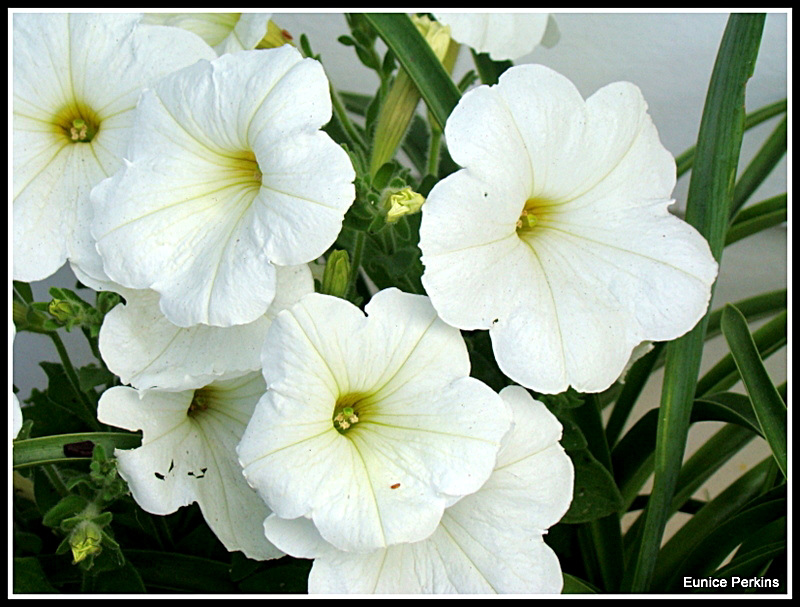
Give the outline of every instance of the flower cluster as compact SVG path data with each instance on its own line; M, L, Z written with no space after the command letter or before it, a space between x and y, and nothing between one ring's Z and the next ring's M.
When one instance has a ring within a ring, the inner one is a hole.
M120 473L140 507L160 516L197 501L207 523L226 548L263 561L284 555L315 559L308 584L310 592L558 593L563 585L558 559L543 537L569 508L573 490L573 464L559 444L562 428L552 413L529 393L600 392L616 381L641 342L672 339L690 330L706 311L717 266L703 237L667 211L675 179L675 162L661 144L639 90L630 83L609 84L585 101L566 78L542 66L517 66L505 72L496 86L480 86L463 95L443 132L452 159L463 168L438 181L424 198L410 188L396 188L382 226L407 228L416 212L425 295L368 285L359 274L360 256L339 284L337 296L316 292L309 263L331 252L364 179L379 180L384 160L365 171L323 128L332 119L331 87L320 63L288 44L269 49L270 15L34 15L14 17L14 279L43 280L68 259L80 280L98 290L115 291L126 300L106 315L98 339L103 361L123 383L102 393L97 418L108 425L144 433L141 448L116 451ZM542 40L549 18L500 16L477 22L442 13L454 38L498 59L522 56ZM470 375L470 356L461 330L488 330L499 369L518 385L497 391ZM519 29L528 44L498 50L496 40L511 41ZM354 297L350 284L367 285Z

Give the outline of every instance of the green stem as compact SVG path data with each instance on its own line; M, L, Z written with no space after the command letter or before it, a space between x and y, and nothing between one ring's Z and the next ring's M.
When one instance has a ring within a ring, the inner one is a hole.
M431 175L438 176L438 170L440 150L441 144L442 132L436 125L432 125L432 130L430 142L429 154L427 168L427 174Z
M362 151L366 150L366 144L350 119L344 106L337 92L331 84L330 91L333 111L337 119L354 146L359 147Z
M99 423L96 419L96 413L95 408L90 402L81 388L77 374L72 364L67 351L57 332L50 331L46 334L52 339L61 360L68 380L71 386L78 397L87 414L84 420L96 431L100 431L101 427Z
M350 269L350 283L348 289L348 296L353 295L356 288L356 283L363 256L366 235L363 231L358 231L356 233L352 259Z
M64 497L68 495L69 491L62 479L55 465L52 464L42 465L41 469L53 487L60 496Z

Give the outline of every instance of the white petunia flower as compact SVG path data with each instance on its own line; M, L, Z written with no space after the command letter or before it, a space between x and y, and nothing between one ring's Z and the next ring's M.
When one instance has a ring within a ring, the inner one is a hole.
M177 27L193 32L204 40L220 55L241 50L253 50L267 33L267 25L272 13L147 13L143 19L144 23L156 24Z
M11 406L12 410L12 439L17 437L22 427L23 419L20 403L17 396L12 392L11 396L12 400Z
M607 85L585 101L569 80L544 66L524 65L507 70L495 87L482 86L466 94L448 119L445 134L451 156L464 168L435 185L422 209L420 244L425 271L422 281L442 320L461 329L489 329L495 356L502 371L516 382L543 393L560 393L570 385L580 392L598 392L618 379L635 346L646 340L671 340L690 330L705 314L717 268L707 243L694 228L667 212L676 178L674 160L660 142L638 87L624 82Z
M466 347L459 332L440 321L427 298L390 289L377 293L366 307L367 317L348 301L317 294L308 295L290 310L281 312L270 327L263 352L264 373L270 388L259 403L238 448L246 479L281 518L311 517L322 537L342 550L367 551L398 543L421 540L435 531L446 505L480 488L493 469L501 439L510 426L510 414L503 400L485 384L468 376L470 368Z
M553 36L557 37L555 24L548 13L525 13L434 13L437 20L450 26L453 39L471 47L480 53L488 53L491 59L498 61L505 60L515 60L533 51L538 44L553 46L544 37L550 27Z
M354 172L347 153L319 128L331 118L329 84L320 64L287 45L280 48L227 54L171 74L143 94L137 110L135 129L124 168L91 191L96 213L93 228L108 277L123 286L140 289L151 288L161 293L160 307L172 323L185 327L200 323L221 326L249 323L264 315L275 295L275 265L300 265L319 257L337 238L345 212L354 200Z
M115 450L120 474L127 482L135 501L146 511L161 516L197 501L208 525L229 551L241 550L248 558L267 559L279 557L283 554L266 540L262 531L263 518L271 512L246 482L236 457L235 448L258 400L266 389L263 377L257 372L242 377L213 383L201 389L178 392L151 390L140 391L127 387L113 387L102 394L98 408L98 419L102 422L133 431L143 430L142 446L132 450Z
M543 534L565 514L572 498L574 472L571 461L559 444L561 426L552 414L519 386L509 386L499 394L513 410L514 424L505 438L493 473L480 490L446 509L437 530L428 539L415 543L398 545L366 554L343 552L325 542L308 519L283 520L272 514L265 523L265 531L271 542L293 556L315 559L309 579L309 593L552 593L560 593L564 581L556 554L543 542Z
M106 14L36 14L13 15L13 201L14 279L29 281L50 277L69 257L80 278L81 271L93 274L103 270L90 233L91 215L89 190L120 167L133 120L133 112L142 88L168 73L214 55L213 50L192 33L167 28L137 25L140 15Z
M241 375L261 368L260 353L267 330L278 312L293 305L304 295L314 291L314 282L308 265L277 267L277 294L266 314L251 323L226 328L203 325L181 328L169 322L158 307L158 295L155 291L118 289L128 303L116 307L106 315L99 337L99 346L103 359L111 371L120 377L121 381L139 389L159 388L169 390L183 390L200 387L217 380Z

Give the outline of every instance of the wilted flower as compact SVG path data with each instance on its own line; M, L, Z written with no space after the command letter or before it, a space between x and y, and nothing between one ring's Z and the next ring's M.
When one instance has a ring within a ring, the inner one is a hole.
M462 329L488 329L499 368L516 382L543 393L560 393L572 385L577 391L596 392L605 389L620 376L634 348L643 341L669 341L689 331L705 314L717 268L707 243L694 228L667 212L675 179L675 161L661 144L638 87L624 82L607 85L585 101L571 82L545 66L525 65L506 70L495 87L482 86L465 95L448 120L445 132L450 154L463 168L434 186L422 210L420 244L425 271L422 281L436 309L445 322Z

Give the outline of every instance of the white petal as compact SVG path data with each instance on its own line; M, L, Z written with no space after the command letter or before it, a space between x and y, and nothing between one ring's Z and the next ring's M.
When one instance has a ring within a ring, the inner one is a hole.
M432 533L451 498L476 491L492 471L500 438L508 428L508 413L502 400L483 383L465 376L469 371L467 352L459 333L438 319L426 298L390 289L376 294L367 307L367 317L346 301L322 295L308 295L290 310L279 314L268 333L263 359L269 390L258 405L238 450L247 478L278 516L285 518L311 517L325 540L345 550L363 551L396 543L419 540ZM337 431L332 420L339 397L355 396L356 426L345 435Z
M21 410L21 406L15 393L11 393L12 401L11 405L12 411L12 439L17 437L22 426L23 422L23 418Z
M573 471L571 461L560 446L561 426L542 404L534 401L524 389L513 385L503 390L501 396L514 410L514 425L504 440L495 471L483 487L446 510L438 528L428 539L416 543L402 544L365 554L341 551L326 543L307 519L284 520L272 515L265 523L266 536L287 553L304 558L316 558L309 579L309 593L560 593L562 576L557 556L544 542L542 536L567 510L572 497Z
M125 387L116 387L103 392L98 409L98 417L102 422L133 430L142 429L143 445L135 450L115 451L121 476L127 481L135 500L146 511L156 514L167 514L196 501L210 527L229 551L242 550L249 558L266 559L280 557L281 553L266 540L262 532L262 522L271 512L245 482L236 458L235 449L257 400L265 388L263 380L258 373L240 378L218 382L206 388L212 395L208 408L190 417L187 413L195 392L138 391Z
M219 55L240 50L253 50L266 34L268 22L271 14L266 13L150 13L142 20L146 23L163 25L182 28L192 32L199 36L215 49Z
M495 87L482 87L463 97L445 128L451 154L466 166L434 187L424 208L419 240L426 271L421 280L444 321L463 329L489 329L497 362L504 373L519 383L543 393L563 392L570 385L583 392L601 392L618 378L633 350L641 341L674 339L691 329L706 311L717 266L704 239L690 226L667 212L675 177L674 160L662 146L639 90L629 82L605 86L585 102L569 80L543 66L525 65L507 70ZM531 229L517 229L516 222L524 212L532 212L538 221ZM493 130L512 144L506 153L495 139Z
M138 15L112 14L14 14L14 277L24 280L39 280L52 274L68 257L79 266L86 266L90 275L96 276L100 264L89 229L92 215L88 195L91 187L119 167L132 120L131 115L142 88L162 75L213 54L212 50L192 34L182 31L176 39L164 28L137 27ZM98 131L90 142L71 142L59 121L79 106L89 108L98 122Z
M470 46L479 52L487 52L493 60L517 59L529 53L541 42L547 27L549 14L543 13L527 13L435 13L436 19L450 26L453 38L459 42Z
M153 289L161 293L161 309L172 322L182 327L200 323L222 326L249 323L263 315L275 295L274 265L294 265L309 262L324 252L337 237L343 216L354 197L352 166L346 153L318 128L331 117L327 78L317 62L303 59L295 49L287 46L277 49L235 53L176 72L145 93L138 107L135 133L129 152L131 162L92 191L97 213L93 229L109 277L126 287Z
M281 310L291 306L304 295L313 291L313 281L308 265L277 268L277 295L266 314L252 323L226 328L203 325L181 328L169 322L159 309L157 292L149 290L121 290L127 304L118 306L106 315L99 337L99 347L105 363L125 383L140 389L158 388L169 390L183 390L202 387L214 381L260 369L260 356L264 338L274 316Z

